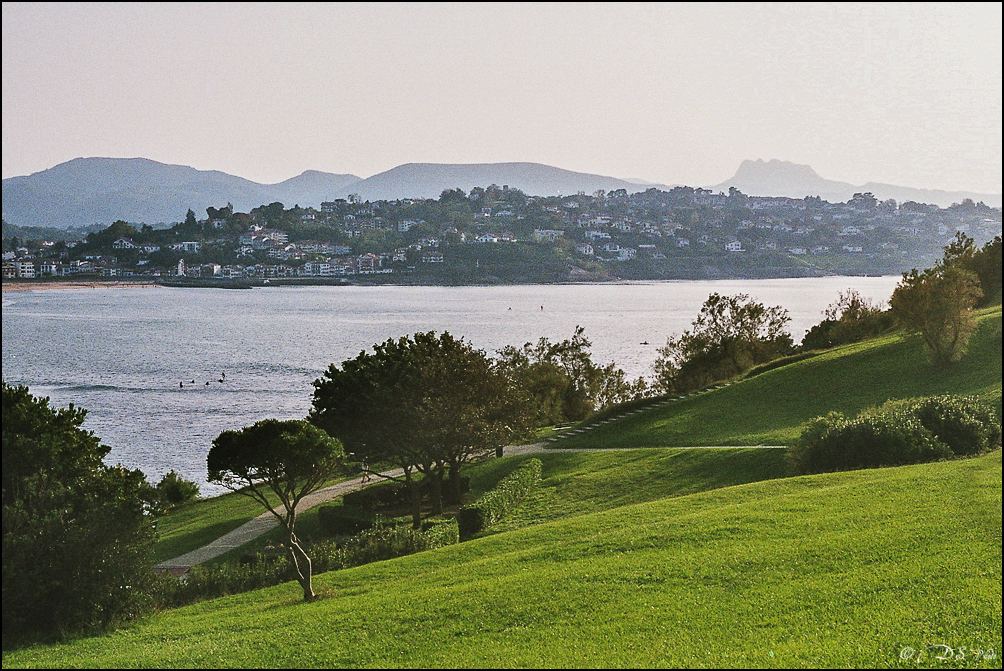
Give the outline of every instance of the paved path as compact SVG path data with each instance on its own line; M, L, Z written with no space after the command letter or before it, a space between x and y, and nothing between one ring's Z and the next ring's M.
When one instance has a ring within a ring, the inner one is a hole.
M161 562L154 567L154 571L180 574L194 566L215 558L235 548L246 544L278 526L278 522L272 513L265 512L209 544L180 556ZM318 490L304 497L297 508L298 514L315 506L326 502L362 487L361 479L353 479ZM403 477L403 469L395 469L381 474L388 477Z
M279 525L272 513L265 512L209 544L180 556L161 562L154 567L154 571L181 575L192 567L220 556L257 538ZM298 514L313 507L359 489L363 486L360 479L354 479L324 488L305 496L298 507ZM547 441L533 444L508 446L504 448L504 456L513 456L540 453L579 452L588 451L610 451L610 448L547 448ZM397 469L380 473L386 477L403 477L403 469ZM676 449L735 449L742 446L723 446L701 447ZM783 446L745 446L772 449L783 449Z

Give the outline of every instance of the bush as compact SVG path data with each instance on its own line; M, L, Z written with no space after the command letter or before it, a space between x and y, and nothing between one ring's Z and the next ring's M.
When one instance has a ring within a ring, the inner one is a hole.
M159 497L164 508L168 508L179 505L194 499L199 495L199 488L195 482L184 479L173 470L164 475L156 487Z
M994 411L974 398L946 395L928 398L891 401L876 409L864 411L853 421L836 412L817 418L806 424L801 435L788 450L788 460L795 473L811 473L926 462L953 457L979 454L999 447L1001 443L1001 425Z
M465 541L475 533L489 527L500 520L521 502L529 492L540 483L542 464L539 459L534 458L522 464L510 474L501 480L497 486L480 497L474 504L461 508L457 517L460 539Z
M919 419L921 424L952 450L956 456L969 456L984 453L999 447L1001 443L1001 425L993 410L974 397L944 395L906 402L906 409Z
M330 536L338 536L355 534L369 529L377 523L377 515L370 511L348 505L332 506L321 506L318 511L319 522L324 532Z
M349 506L368 511L374 511L385 508L397 508L410 505L410 494L406 483L389 481L347 493L343 497L343 504ZM432 478L425 477L417 481L422 500L427 500L432 491ZM461 476L460 481L461 493L466 493L470 488L470 478L466 476Z
M110 450L92 432L80 428L87 411L72 406L60 409L49 407L49 399L33 397L26 386L12 387L2 383L2 615L3 649L33 641L55 639L66 633L96 631L142 615L150 608L151 554L155 537L153 520L148 513L152 488L141 471L108 466L102 461Z
M178 607L195 602L264 588L296 580L296 573L285 552L260 553L251 561L228 562L195 566L179 580L163 577L158 582L156 592L157 602L165 607ZM340 542L323 541L312 544L309 548L314 574L358 566L375 561L381 561L457 543L459 539L458 529L455 519L429 523L421 530L415 530L407 526L375 526Z
M811 421L788 452L789 461L797 473L817 473L925 462L952 456L951 450L942 443L913 416L905 411L878 415L864 416L850 421L836 413Z

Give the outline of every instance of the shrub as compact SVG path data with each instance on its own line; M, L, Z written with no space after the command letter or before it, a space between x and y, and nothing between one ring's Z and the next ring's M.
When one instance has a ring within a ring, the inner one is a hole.
M795 473L809 473L924 462L956 456L968 456L986 452L1001 446L1001 424L994 410L974 397L944 395L935 397L890 401L877 408L864 411L852 421L837 413L816 418L805 425L800 436L787 452L788 460Z
M460 539L465 541L475 533L489 527L500 520L521 502L529 492L540 483L542 464L539 459L533 458L522 464L510 474L501 480L497 486L480 497L474 504L461 508L457 517Z
M797 473L815 473L918 463L937 460L952 456L951 450L920 423L918 419L908 412L891 412L886 414L864 415L853 420L848 420L836 413L811 421L789 452L789 461Z
M374 511L384 508L396 508L410 505L410 493L406 483L389 481L347 493L343 497L343 505L350 506L369 511ZM425 477L418 480L419 489L422 500L426 500L432 494L432 478ZM460 476L460 488L462 494L470 490L470 478L466 476Z
M1001 425L992 409L974 397L945 395L908 402L907 407L912 414L917 417L921 424L951 449L956 456L969 456L987 452L1001 445Z
M160 481L156 486L157 491L162 504L166 508L176 506L194 499L199 495L198 485L194 482L183 478L172 469Z
M321 506L318 511L319 522L325 533L330 536L350 535L364 531L374 526L377 521L377 516L371 511L348 505L332 506Z
M252 561L229 562L196 566L179 580L163 577L158 583L156 593L158 603L167 607L177 607L200 601L259 589L295 580L297 575L290 562L286 561L284 551L277 554L258 553ZM341 542L321 541L310 546L314 574L358 566L375 561L381 561L457 543L459 539L458 529L455 519L430 523L422 530L415 530L408 526L375 526Z

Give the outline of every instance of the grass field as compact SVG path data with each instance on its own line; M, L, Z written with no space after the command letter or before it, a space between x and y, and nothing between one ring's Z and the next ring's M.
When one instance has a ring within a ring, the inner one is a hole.
M434 551L318 576L314 584L326 596L315 603L303 603L293 583L163 613L115 634L58 645L4 653L3 667L461 667L915 667L900 656L927 654L922 666L946 666L932 657L942 644L969 657L951 666L1000 668L1001 636L1001 452L972 460L772 480L626 506L502 533ZM975 659L976 651L992 650L995 659Z

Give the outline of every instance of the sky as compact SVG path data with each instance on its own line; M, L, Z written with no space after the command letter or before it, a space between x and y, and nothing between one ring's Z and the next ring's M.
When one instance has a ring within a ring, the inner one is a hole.
M402 3L2 3L2 177L35 173L76 157L141 157L273 183L313 170L366 177L411 162L448 163L536 162L575 171L668 184L710 186L729 179L743 159L777 159L810 165L823 177L859 185L872 181L914 187L994 193L1002 192L1002 3Z

